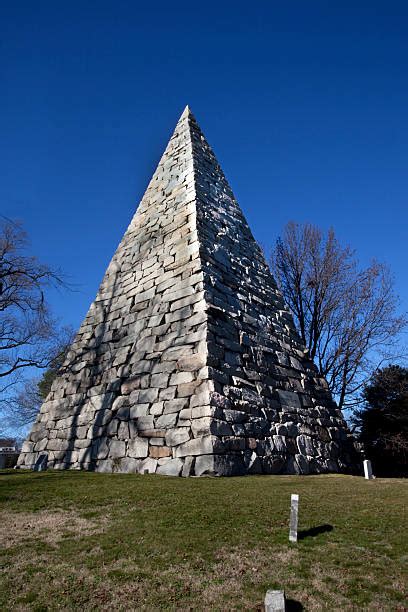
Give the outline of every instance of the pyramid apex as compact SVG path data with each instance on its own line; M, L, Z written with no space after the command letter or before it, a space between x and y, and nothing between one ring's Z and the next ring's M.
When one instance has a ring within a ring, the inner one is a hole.
M183 112L180 118L180 120L190 116L192 115L191 110L188 104L185 107Z

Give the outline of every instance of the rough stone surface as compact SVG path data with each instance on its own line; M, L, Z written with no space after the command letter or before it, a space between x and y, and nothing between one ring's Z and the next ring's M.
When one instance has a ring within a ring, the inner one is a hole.
M103 281L20 454L19 466L33 468L45 453L49 467L182 475L232 475L249 473L294 474L352 471L360 463L341 413L330 396L327 386L308 357L266 263L218 163L188 107L180 119L139 206L105 274Z
M157 472L159 474L173 476L179 476L181 472L183 467L183 463L181 459L170 459L162 465L158 465Z

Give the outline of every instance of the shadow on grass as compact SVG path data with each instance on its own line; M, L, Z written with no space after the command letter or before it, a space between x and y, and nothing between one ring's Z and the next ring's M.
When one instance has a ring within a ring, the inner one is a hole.
M315 537L323 533L333 531L333 526L329 524L324 524L319 526L318 526L305 530L300 530L298 533L298 540L301 540L310 537Z
M299 602L295 600L291 599L286 599L285 604L286 604L285 609L286 612L300 612L304 610L304 609L303 605Z

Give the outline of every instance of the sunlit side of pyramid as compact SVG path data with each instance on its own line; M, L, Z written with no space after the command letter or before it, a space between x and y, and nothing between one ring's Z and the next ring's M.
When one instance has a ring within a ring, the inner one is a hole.
M33 468L47 456L49 467L178 475L268 473L308 473L353 471L357 455L341 414L306 353L261 252L215 158L189 109L185 109L133 219L107 270L99 290L67 356L67 360L39 414L19 458L19 466Z

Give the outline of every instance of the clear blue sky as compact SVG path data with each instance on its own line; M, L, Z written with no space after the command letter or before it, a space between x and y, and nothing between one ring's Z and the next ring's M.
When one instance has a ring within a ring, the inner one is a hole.
M43 260L62 269L79 292L50 296L56 314L77 328L95 294L106 267L138 203L184 106L189 103L217 156L257 239L266 247L272 245L288 219L311 222L326 228L332 225L340 238L355 247L363 264L375 257L391 264L404 310L408 309L407 265L408 121L408 2L328 1L189 2L85 1L10 1L0 3L0 133L2 157L0 168L1 214L22 220L31 237L33 251Z

